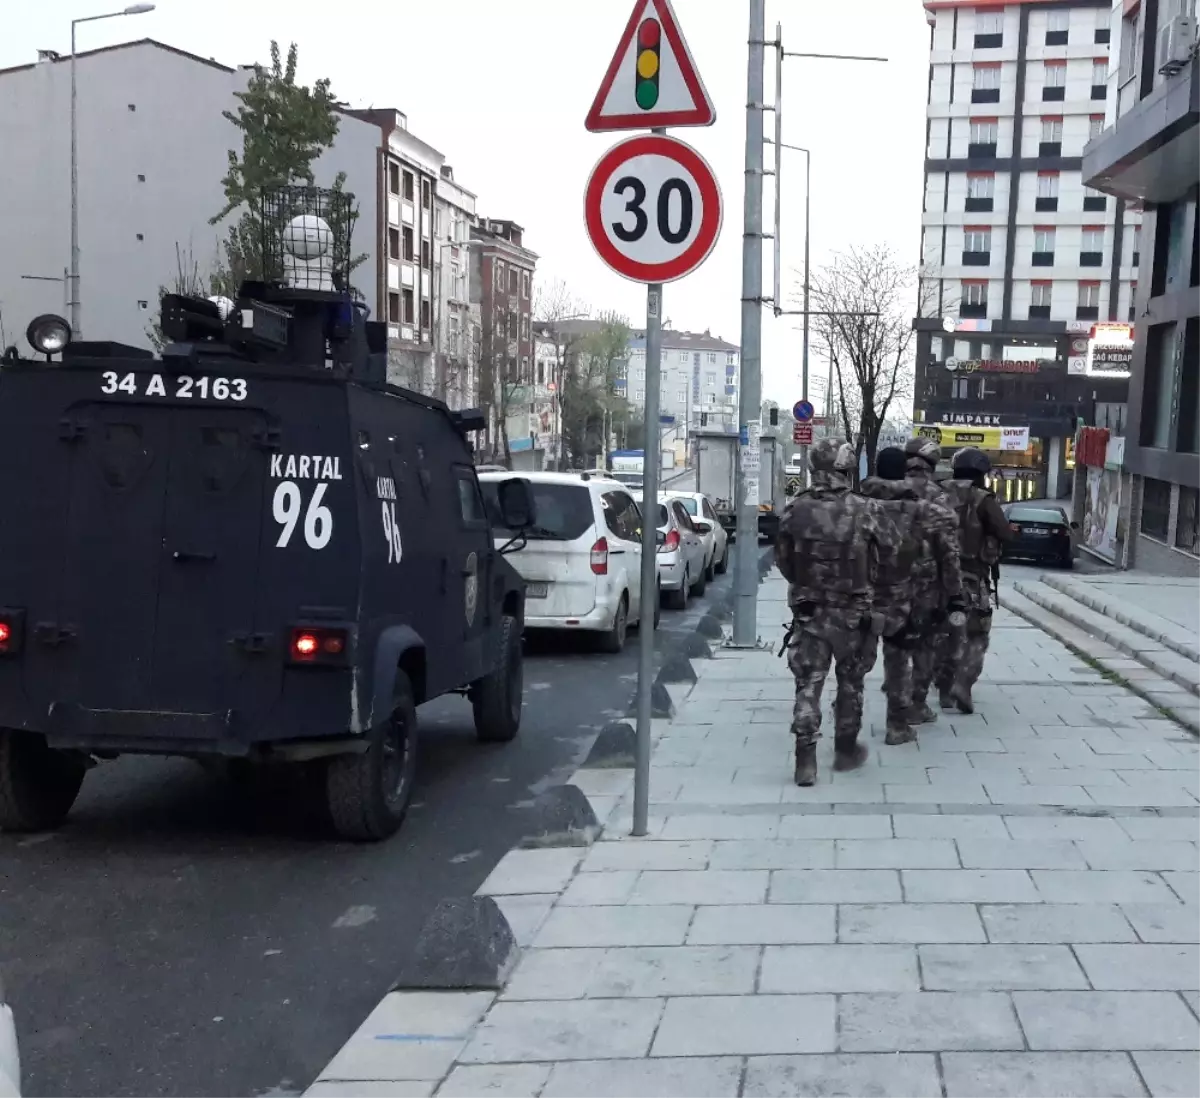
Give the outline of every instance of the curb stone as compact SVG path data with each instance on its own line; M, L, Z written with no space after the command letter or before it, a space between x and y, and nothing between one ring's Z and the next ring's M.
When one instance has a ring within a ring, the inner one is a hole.
M403 976L303 1093L313 1096L351 1093L361 1083L388 1084L390 1093L433 1094L452 1068L480 1020L486 1015L520 957L576 874L588 847L595 841L633 783L632 759L628 748L637 741L635 729L625 721L606 725L569 781L537 798L552 822L523 840L501 858L472 898L440 904L417 940L436 941L453 963L440 967L442 987L436 989L427 975ZM694 643L707 637L719 644L725 633L720 621L731 616L735 593L732 584L681 637L673 637L663 653L652 688L652 749L675 714L675 700L682 701L699 678L691 660L714 658L711 645ZM773 567L773 552L765 547L758 562L760 585ZM470 928L482 925L488 930L480 937ZM519 878L505 885L505 875ZM476 962L483 952L483 972Z

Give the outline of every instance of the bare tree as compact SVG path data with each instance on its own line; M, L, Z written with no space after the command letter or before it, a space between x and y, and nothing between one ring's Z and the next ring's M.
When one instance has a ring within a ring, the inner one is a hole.
M903 265L886 244L839 253L831 265L813 277L811 292L813 313L813 329L824 343L835 375L832 407L848 438L853 440L858 455L867 454L868 468L874 465L880 431L890 412L912 398L914 343L913 316L925 314L921 298L928 290L916 267Z
M571 369L566 372L564 387L561 393L564 442L572 455L585 458L607 454L610 428L615 419L628 419L628 408L624 395L616 392L616 382L627 359L630 330L627 318L612 312L600 314L596 327L582 338Z
M547 284L540 284L535 290L533 310L536 343L550 343L554 349L549 383L553 384L554 399L558 409L560 448L558 459L562 468L567 456L563 445L564 398L573 367L585 334L583 328L572 326L569 322L590 317L591 308L573 293L562 278Z

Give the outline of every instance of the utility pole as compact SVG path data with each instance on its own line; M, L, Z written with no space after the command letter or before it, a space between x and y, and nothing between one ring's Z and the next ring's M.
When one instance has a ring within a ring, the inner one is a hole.
M746 116L744 215L741 315L741 372L739 398L739 436L736 499L735 594L732 644L736 647L753 647L757 642L758 538L759 466L759 434L761 427L762 239L764 49L765 45L765 0L750 0Z

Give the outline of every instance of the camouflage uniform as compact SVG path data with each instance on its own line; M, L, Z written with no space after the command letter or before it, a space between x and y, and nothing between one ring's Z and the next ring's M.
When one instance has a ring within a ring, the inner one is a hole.
M815 779L815 744L820 735L822 688L832 661L835 667L837 693L834 707L835 747L839 766L856 766L863 758L857 743L863 708L863 679L874 664L880 623L873 614L872 599L881 535L876 504L850 492L850 476L857 459L853 449L841 439L824 439L809 452L813 487L793 498L782 516L775 552L777 565L789 584L789 603L794 617L786 639L789 667L797 683L792 729L796 744L796 783L810 785Z
M861 493L880 502L881 522L887 534L881 546L879 570L875 590L875 609L883 618L884 691L887 697L886 743L899 744L917 739L911 725L926 718L913 710L913 654L934 626L935 613L951 600L960 602L962 594L956 524L953 514L940 505L921 498L915 485L907 480L891 480L876 476L863 481Z
M989 643L994 597L991 572L999 560L1001 542L1012 538L1011 529L993 494L970 479L955 479L944 485L958 516L963 592L966 609L966 626L952 643L939 649L934 675L944 708L954 703L962 712L973 712L971 691L981 674ZM968 452L963 450L956 458L956 474L958 470L958 457Z

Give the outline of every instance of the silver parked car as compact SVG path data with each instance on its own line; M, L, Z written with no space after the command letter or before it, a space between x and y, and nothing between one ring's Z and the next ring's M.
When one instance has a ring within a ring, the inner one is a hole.
M671 609L685 609L690 595L702 595L707 585L707 546L704 533L694 525L684 504L678 499L666 498L658 504L658 528L660 540L657 553L661 588L665 605Z

